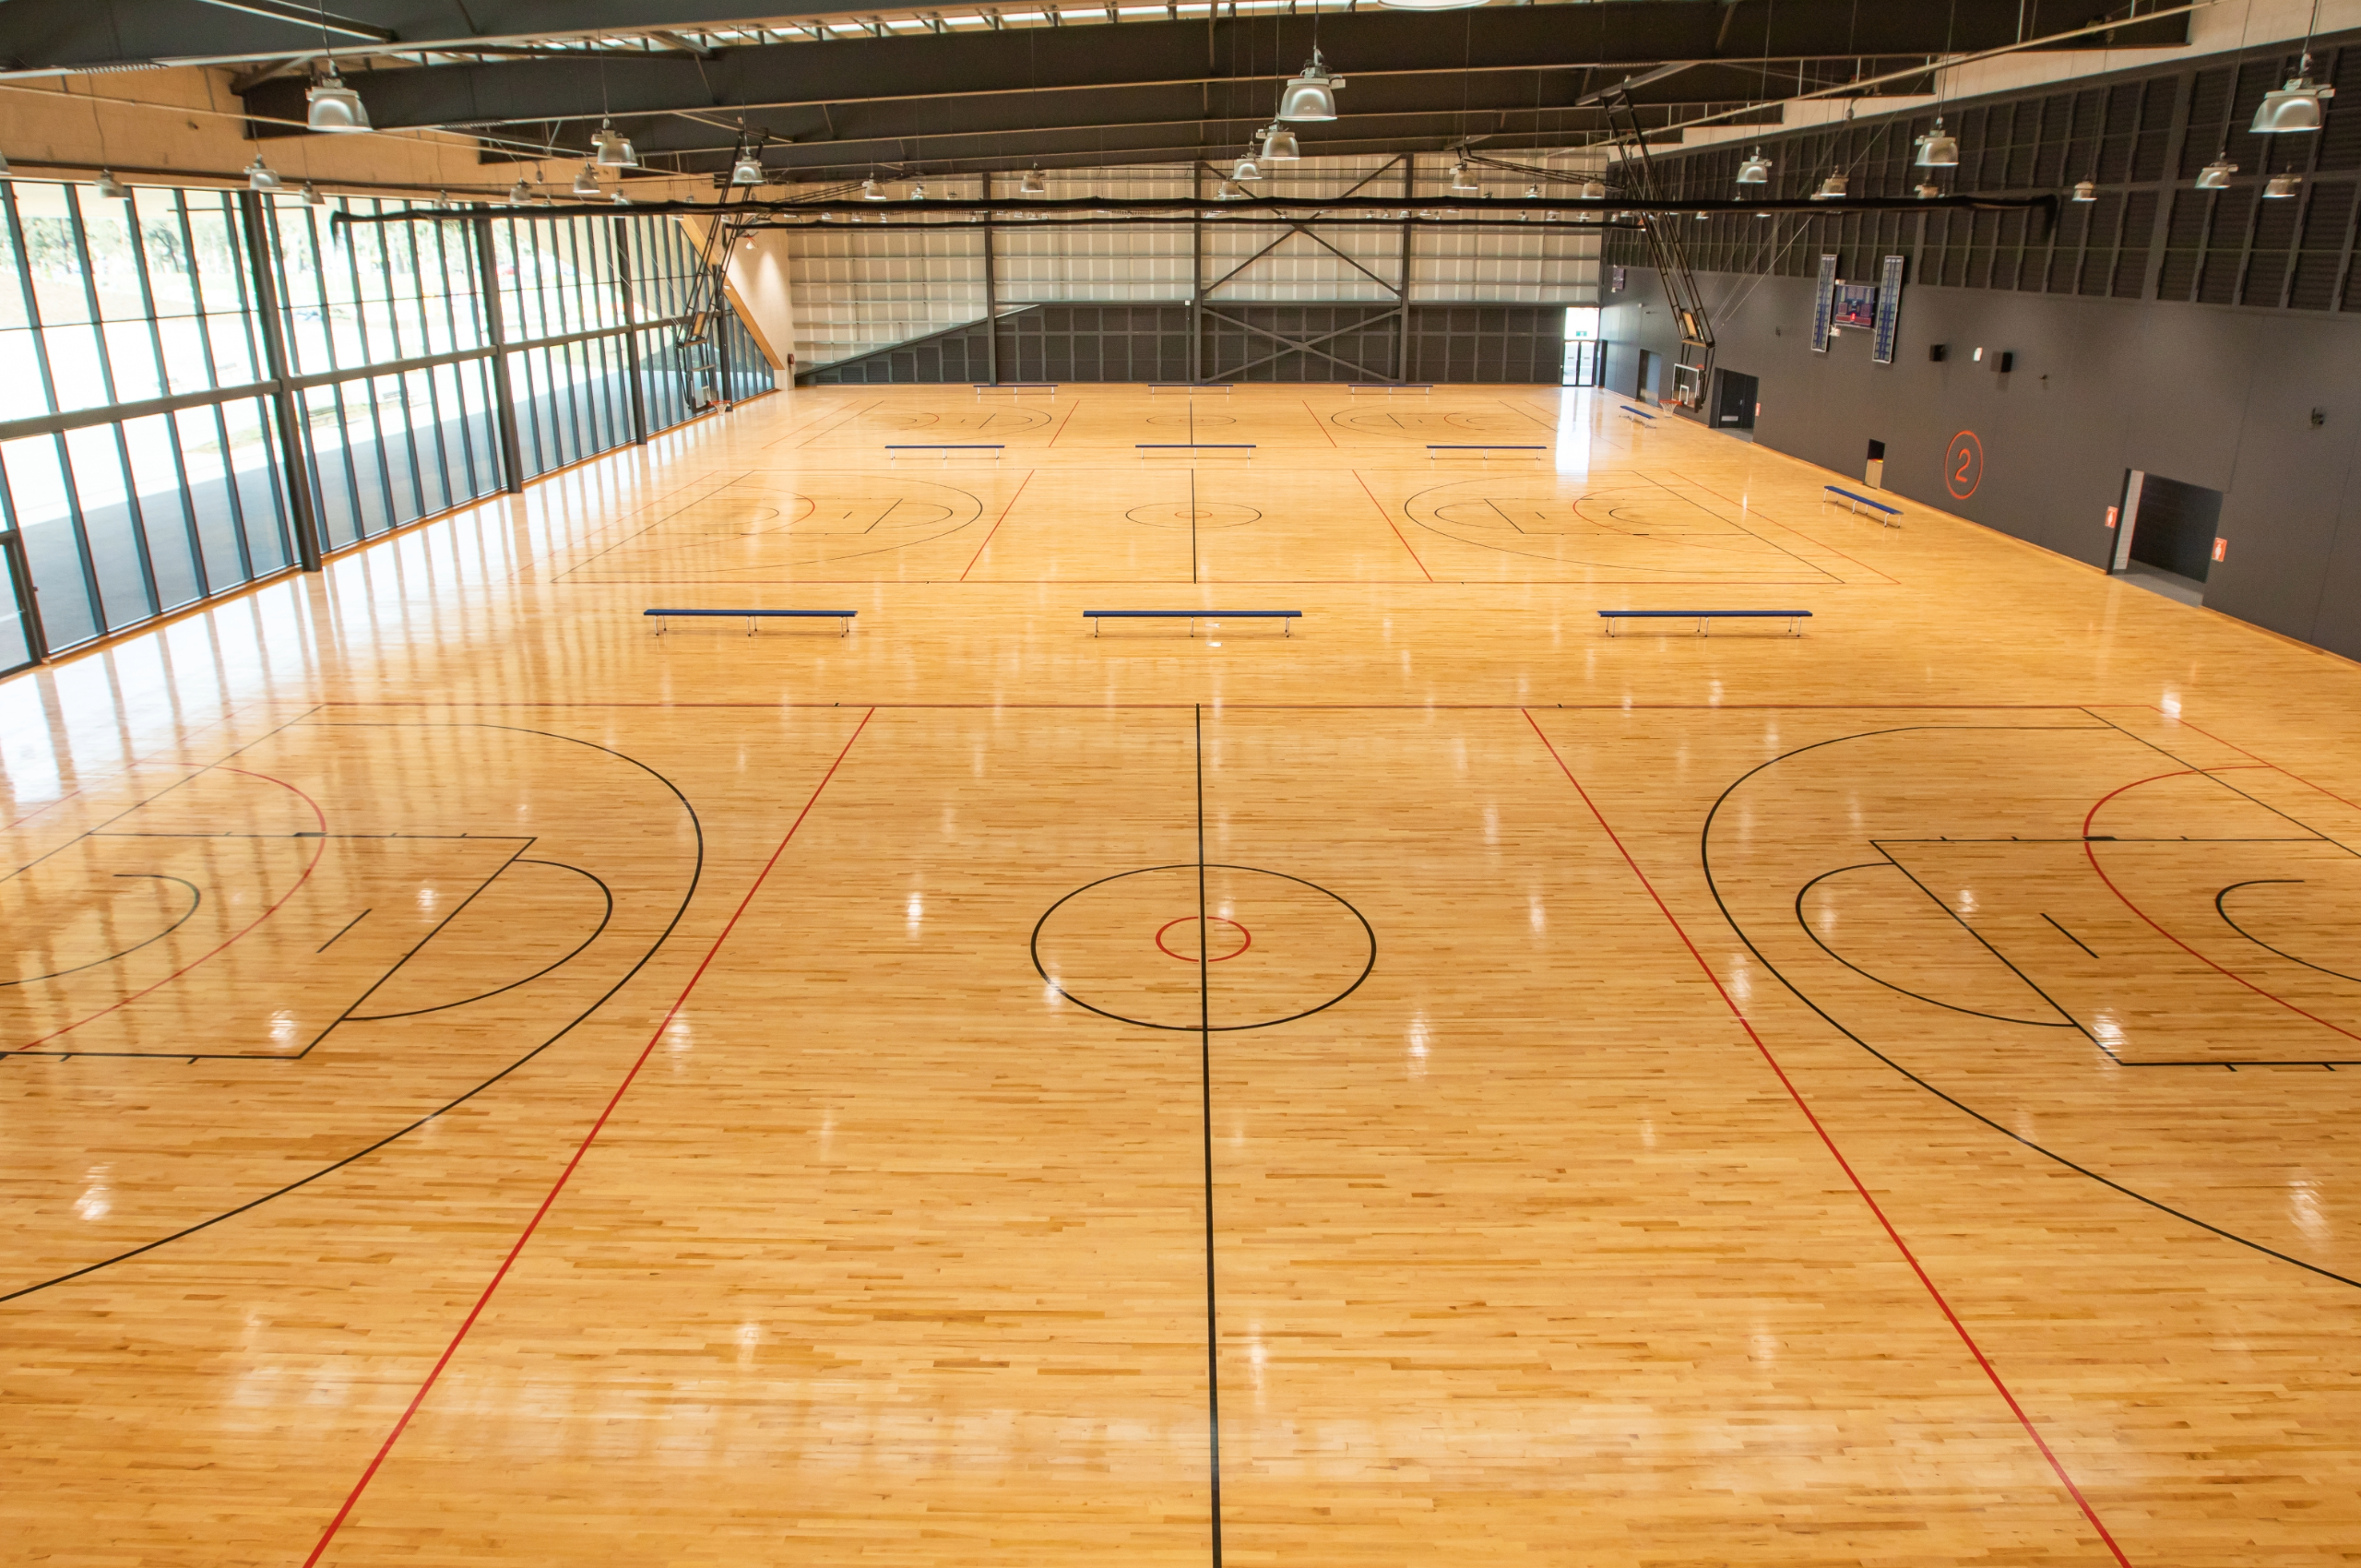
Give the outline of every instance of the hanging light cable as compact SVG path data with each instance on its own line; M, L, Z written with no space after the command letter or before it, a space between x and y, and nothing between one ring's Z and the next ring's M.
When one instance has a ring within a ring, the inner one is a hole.
M338 74L329 37L324 2L317 8L325 61L325 72L307 90L307 128L315 132L338 134L366 132L373 128L367 113L357 93L345 84Z
M2310 44L2318 22L2319 0L2314 0L2300 57L2298 72L2280 89L2267 92L2254 114L2249 129L2254 134L2282 134L2318 131L2322 125L2322 101L2335 95L2333 85L2314 85L2309 75L2312 65Z

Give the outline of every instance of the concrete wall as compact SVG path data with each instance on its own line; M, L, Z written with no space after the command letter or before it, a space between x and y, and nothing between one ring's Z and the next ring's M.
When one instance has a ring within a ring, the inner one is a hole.
M1868 332L1845 332L1819 355L1808 346L1814 280L1714 275L1702 278L1714 317L1718 366L1761 377L1757 442L1859 479L1869 440L1886 442L1885 487L2104 569L2115 537L2104 525L2130 468L2225 492L2220 528L2227 547L2207 581L2206 606L2351 658L2361 659L2361 327L2354 315L2015 294L1910 285L1904 292L1895 363L1873 364ZM1668 360L1677 342L1653 270L1631 266L1625 292L1607 296L1609 387L1631 389L1641 346ZM1973 432L1984 452L1981 480L1964 498L1946 488L1945 454L1959 433ZM1999 375L1971 361L1975 347L2014 352L2014 370ZM1932 343L1949 345L1945 362L1929 362Z

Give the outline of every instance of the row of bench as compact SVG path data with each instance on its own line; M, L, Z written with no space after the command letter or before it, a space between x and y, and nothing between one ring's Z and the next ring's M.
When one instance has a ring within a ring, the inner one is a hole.
M1432 384L1332 383L1301 385L1332 386L1342 385L1349 395L1414 393L1427 396L1434 389ZM974 395L998 394L1021 395L1028 393L1054 396L1061 390L1061 383L997 383L993 384L971 384ZM1151 395L1174 392L1229 395L1235 383L1151 383L1146 386Z
M753 636L759 620L773 618L802 619L833 618L840 621L840 636L848 636L857 610L739 608L649 608L642 614L657 620L656 635L663 635L669 618L744 618L748 636ZM1617 609L1597 611L1611 638L1619 623L1627 620L1678 619L1695 621L1699 636L1708 635L1709 622L1719 619L1788 619L1791 635L1801 636L1800 621L1813 616L1809 610L1652 610ZM1291 636L1291 623L1304 612L1292 610L1086 610L1081 613L1092 623L1093 636L1099 636L1103 620L1184 619L1189 623L1188 633L1192 637L1196 622L1221 620L1275 620L1282 623L1284 636Z
M936 453L947 463L952 453L990 453L993 461L1000 461L1005 450L1005 444L886 444L889 463L897 461L903 453ZM1440 454L1474 452L1487 462L1494 453L1546 453L1551 449L1545 444L1477 443L1474 444L1426 444L1430 462ZM1251 455L1258 448L1255 443L1134 443L1135 451L1144 457L1150 452L1245 452Z

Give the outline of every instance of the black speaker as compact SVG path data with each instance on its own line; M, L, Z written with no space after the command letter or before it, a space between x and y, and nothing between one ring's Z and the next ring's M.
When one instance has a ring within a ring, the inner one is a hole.
M1928 356L1931 362L1940 362L1947 359L1948 346L1943 343L1929 344Z

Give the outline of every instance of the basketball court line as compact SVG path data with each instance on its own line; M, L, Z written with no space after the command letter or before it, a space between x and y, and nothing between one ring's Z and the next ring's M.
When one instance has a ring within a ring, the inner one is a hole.
M1903 587L1900 580L1806 534L1794 525L1785 523L1764 516L1772 525L1796 533L1821 549L1881 579L1889 586ZM1731 498L1700 481L1691 481L1676 470L1666 470L1682 481L1715 496L1728 504L1739 506L1742 512L1750 516L1756 515L1756 510L1748 500Z
M1077 397L1069 406L1064 416L1061 420L1044 450L1054 447L1056 441L1062 434L1077 408L1081 399Z
M671 1005L588 1130L387 1435L303 1563L309 1568L319 1562L522 1253L731 933L875 712L865 713L707 949Z
M1969 1331L1741 1009L1730 996L1720 979L1530 712L1525 713L1526 720L1615 848L1707 979L1849 1182L2088 1522L2094 1528L2120 1568L2131 1568L2130 1562L2096 1512Z
M1746 521L1725 518L1716 519L1740 529L1744 532L1802 564L1809 565L1815 570L1822 572L1833 583L1842 584L1846 580L1814 563L1809 562L1794 552L1770 540L1753 528ZM1679 493L1651 473L1645 473L1635 469L1634 476L1665 491L1667 494L1675 496L1688 505L1697 507L1710 517L1715 516L1692 498L1679 495ZM1742 516L1751 517L1751 510L1741 507ZM1785 526L1776 524L1774 519L1774 526Z
M1376 496L1358 469L1350 469L1358 483L1384 518L1406 552L1419 567L1427 581L1430 583L1436 581L1393 518L1390 511Z
M1038 469L1027 468L1024 478L994 520L982 541L957 580L964 582L990 544L993 536L1013 508Z

